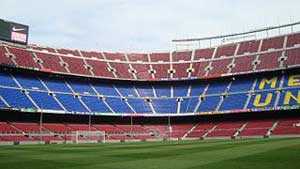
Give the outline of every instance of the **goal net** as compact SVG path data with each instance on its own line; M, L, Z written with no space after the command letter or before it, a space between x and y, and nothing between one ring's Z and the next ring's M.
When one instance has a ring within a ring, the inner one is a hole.
M105 132L103 131L75 131L71 133L71 139L73 143L94 143L105 142Z

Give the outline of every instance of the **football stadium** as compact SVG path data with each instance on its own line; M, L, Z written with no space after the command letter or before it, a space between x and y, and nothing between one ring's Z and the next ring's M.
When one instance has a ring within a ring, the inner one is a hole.
M51 35L38 34L34 25L27 24L14 17L10 20L4 18L0 19L0 168L50 169L61 168L88 169L93 168L124 169L169 169L258 168L280 168L291 169L300 168L300 22L285 19L283 23L270 25L254 29L250 28L243 31L210 34L200 37L175 37L169 41L175 46L171 49L156 51L121 51L67 47L31 42L37 36L45 37L45 42ZM83 43L95 43L91 40Z

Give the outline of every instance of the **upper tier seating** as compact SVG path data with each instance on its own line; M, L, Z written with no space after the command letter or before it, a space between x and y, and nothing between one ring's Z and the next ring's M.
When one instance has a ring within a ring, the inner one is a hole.
M0 44L0 64L33 69L41 71L57 73L66 73L76 75L92 77L136 80L167 80L190 79L205 79L215 77L227 76L233 74L243 74L247 73L268 71L276 69L284 69L292 67L298 67L300 64L299 56L300 42L300 32L286 35L268 38L260 40L254 40L222 45L214 48L200 49L185 51L179 51L155 53L115 53L87 51L82 51L66 49L55 49L47 47L29 46L25 48L14 46L10 44Z
M249 55L251 56L243 55L245 56L237 57L235 59L234 66L231 71L232 73L237 74L241 72L250 72L254 70L254 62L257 56L255 55Z
M40 65L36 62L36 60L31 52L26 49L19 48L15 47L9 47L8 49L10 53L13 57L14 60L18 66L29 68L34 69L32 68L41 69Z
M283 48L284 40L285 37L283 36L278 36L280 37L275 37L267 39L264 39L262 43L261 51L265 51L277 49L281 49Z
M42 70L47 71L60 72L64 72L66 73L67 71L65 67L63 67L63 62L62 62L60 57L56 55L47 53L44 53L36 52L36 57L39 59L42 64Z
M186 52L173 52L172 55L172 61L175 62L185 61L189 61L191 60L192 52L190 51Z
M217 52L215 56L215 58L226 57L234 56L235 55L236 47L237 47L236 44L231 44L227 45L218 47Z
M64 65L65 63L66 68L70 73L82 75L91 75L89 71L88 72L87 68L86 64L85 64L83 59L72 57L65 57L61 56L61 58L63 62Z
M14 63L12 59L10 59L14 57L7 52L5 47L4 46L0 46L0 63L6 65L14 65Z
M75 50L65 49L57 49L57 52L61 54L67 55L80 56L79 51Z
M148 56L147 54L132 53L128 54L127 53L128 60L132 62L147 62L149 61Z
M238 49L237 55L241 55L245 54L256 53L258 51L260 43L260 41L255 41L256 40L252 41L249 41L241 42Z
M80 51L80 53L81 53L83 57L90 58L94 58L103 59L103 55L101 53L92 51Z

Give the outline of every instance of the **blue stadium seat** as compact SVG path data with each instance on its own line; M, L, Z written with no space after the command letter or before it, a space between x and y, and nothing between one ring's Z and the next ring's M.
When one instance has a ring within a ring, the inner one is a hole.
M68 82L68 83L72 88L74 91L74 92L82 94L95 95L96 95L96 94L92 88L91 87L89 83L90 82L85 82L71 81L73 82Z
M154 87L157 97L171 97L171 87L168 85L154 85Z
M191 85L191 91L190 96L197 96L198 97L202 94L203 94L204 91L207 85L207 84L202 83L200 84L195 84Z
M206 112L215 111L219 103L221 98L219 97L221 96L208 96L203 99L205 100L202 100L199 107L198 108L197 112Z
M174 94L173 92L174 97L186 97L188 93L188 91L189 85L187 84L183 84L181 85L173 85L173 90Z
M67 110L67 111L72 112L88 112L88 111L81 103L77 97L76 99L73 95L69 94L58 94L57 92L56 97L63 105Z
M31 108L36 109L36 108L26 95L19 90L15 89L5 88L0 88L0 95L11 107L16 108Z
M148 102L147 103L144 99L132 98L128 98L128 102L135 111L137 113L152 113L151 109Z
M141 97L154 97L154 94L153 89L151 85L145 86L144 84L143 86L141 85L137 86L136 87L136 88L138 92Z
M230 93L237 92L246 92L250 91L252 86L253 86L254 80L255 79L244 78L243 79L239 79L233 80L229 90L228 92Z
M180 113L193 113L199 101L199 98L197 97L192 97L190 98L183 98L181 102L180 109Z
M16 74L13 75L23 88L27 89L28 96L20 90L10 74L3 72L0 75L0 95L12 108L29 108L36 109L35 102L40 109L59 110L63 110L62 106L69 112L73 112L88 113L89 110L96 113L108 113L113 110L117 113L153 113L149 103L138 96L145 97L151 97L153 108L156 113L181 113L206 112L215 111L220 102L221 96L227 89L230 80L218 81L210 82L209 87L203 100L199 101L199 96L202 95L207 85L207 82L187 81L183 83L179 82L157 84L153 86L149 84L137 85L127 82L114 84L106 82L100 83L94 81L92 85L87 81L68 78L69 87L64 79L55 77L41 77L47 87L45 87L36 75ZM248 92L251 88L256 77L249 78L237 78L233 80L227 95L222 102L219 111L238 110L243 109L248 99ZM280 83L281 76L278 75L275 88L271 88L271 80L272 76L269 76L263 90L256 90L249 100L248 109L267 109L274 108L275 101L278 95L277 88ZM300 86L288 87L288 76L286 74L284 78L283 88L279 95L278 106L299 106L298 101L298 93ZM292 95L289 104L284 104L285 97L289 91ZM268 93L272 93L271 103L263 104L266 100ZM52 96L48 94L47 88L56 95L59 102ZM263 77L259 77L255 87L258 89ZM255 103L255 96L261 94L260 102ZM81 102L79 98L73 96L72 91L80 94ZM106 100L98 99L97 93L102 94ZM0 107L6 107L3 101L0 101ZM187 96L190 84L191 90L190 96ZM173 96L171 99L171 86L173 86ZM118 91L127 99L122 99ZM297 85L297 79L293 82ZM176 101L180 97L180 102ZM31 96L34 102L30 100Z
M219 81L215 82L212 82L210 83L207 91L206 90L206 95L215 94L221 94L225 92L229 84L229 82L227 81Z
M31 76L26 76L28 77L21 75L14 75L14 76L21 86L25 89L31 89L42 90L46 90L46 89L38 78Z
M231 94L225 97L222 103L220 109L219 107L219 111L235 110L242 109L243 109L245 105L248 98L248 96L245 92L244 94Z
M9 74L4 72L0 72L0 86L4 86L5 88L5 86L12 87L18 87L17 85Z
M29 94L34 101L39 107L39 108L43 109L54 110L64 110L61 107L53 97L48 94L48 92L44 92L30 91Z
M50 91L57 92L73 93L72 92L70 89L62 79L46 78L41 78L46 85Z
M129 85L126 84L122 85L115 85L115 86L122 95L122 96L127 97L137 97L137 95L132 85Z
M177 113L177 100L173 98L171 98L166 99L152 99L152 104L157 114L158 113Z
M100 95L109 96L117 96L121 97L120 96L117 92L112 85L103 83L94 83L92 84L93 86L97 91Z
M0 99L0 108L6 108L7 107L4 102Z
M119 98L107 97L105 100L108 105L117 113L134 113L127 104L122 98Z
M111 111L106 105L103 101L104 100L97 98L99 97L91 96L82 96L81 99L92 112L97 113L97 112L100 113L111 113Z

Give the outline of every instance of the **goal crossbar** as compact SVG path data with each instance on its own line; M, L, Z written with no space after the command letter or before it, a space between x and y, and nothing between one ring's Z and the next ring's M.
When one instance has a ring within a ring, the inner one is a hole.
M77 131L73 131L71 134L71 140L75 143L90 143L101 142L105 142L105 132L103 131L89 131L79 130Z

